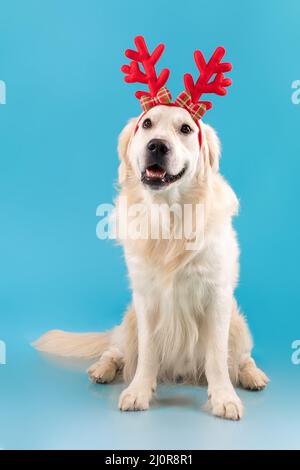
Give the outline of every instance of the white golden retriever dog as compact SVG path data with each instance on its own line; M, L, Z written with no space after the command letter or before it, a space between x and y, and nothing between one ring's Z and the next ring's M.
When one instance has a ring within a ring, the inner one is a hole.
M197 250L186 250L187 237L176 238L172 230L169 238L153 239L149 236L138 239L124 238L123 243L133 294L132 302L121 324L108 333L67 333L57 330L48 332L34 344L39 350L67 356L98 357L97 362L90 367L88 372L92 381L99 383L110 383L120 370L129 384L120 396L119 407L123 411L148 409L158 381L171 380L197 384L208 383L208 406L214 415L238 421L243 413L243 407L233 385L239 385L247 389L260 390L267 384L268 378L256 365L251 355L252 341L245 319L239 311L234 295L239 273L239 251L235 233L232 226L232 218L238 211L238 201L233 191L219 172L220 145L215 130L201 122L202 145L200 150L198 138L199 129L188 112L184 108L158 105L147 111L136 129L137 119L131 120L121 133L119 143L120 167L119 172L120 196L127 198L128 206L141 203L145 210L134 216L142 226L153 204L201 205L204 210L203 239ZM163 226L164 219L157 222Z

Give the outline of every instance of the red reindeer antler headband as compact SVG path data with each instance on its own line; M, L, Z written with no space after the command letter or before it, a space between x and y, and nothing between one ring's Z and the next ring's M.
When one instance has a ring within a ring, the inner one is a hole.
M184 76L185 89L172 103L172 98L168 89L164 86L168 79L170 73L169 69L163 69L158 77L156 72L155 67L165 48L163 44L158 45L151 55L142 36L138 36L134 39L137 51L127 49L125 52L126 57L132 60L130 65L123 65L121 69L125 74L124 80L128 83L142 83L148 85L149 92L143 91L137 91L135 94L140 101L144 113L153 107L158 105L177 106L186 109L199 127L199 141L201 146L201 132L199 121L207 110L211 109L212 105L211 101L199 101L204 93L209 94L226 95L227 91L226 88L232 84L231 79L223 77L225 72L229 72L232 68L231 63L227 62L220 63L226 52L223 46L217 48L208 62L206 62L201 51L195 51L194 56L197 67L199 71L199 76L195 84L191 74L187 73ZM141 64L144 70L142 71L139 64ZM214 75L216 76L211 80Z

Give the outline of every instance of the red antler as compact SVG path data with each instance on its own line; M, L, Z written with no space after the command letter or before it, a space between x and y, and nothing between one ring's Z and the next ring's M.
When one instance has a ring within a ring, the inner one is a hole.
M132 83L136 82L148 84L150 93L142 91L137 91L135 94L138 99L145 95L154 97L157 93L165 84L168 79L170 72L168 69L163 69L157 78L155 66L162 54L165 46L162 44L158 45L151 55L150 55L143 37L142 36L138 36L134 39L137 51L129 49L125 51L125 56L133 61L128 65L123 65L121 69L126 75L124 79L127 83ZM140 68L139 63L141 63L144 69L144 73Z
M226 95L227 91L225 87L231 86L232 82L230 78L225 78L223 73L230 71L232 67L231 63L220 63L225 54L225 48L221 47L218 47L207 64L201 51L195 51L194 56L196 64L200 73L199 77L195 84L191 75L188 73L184 75L184 81L186 89L191 95L191 100L193 103L197 103L203 93L214 93L220 95ZM208 101L200 101L206 105L206 109L210 109L212 107L212 103ZM212 75L216 75L214 79L210 82Z

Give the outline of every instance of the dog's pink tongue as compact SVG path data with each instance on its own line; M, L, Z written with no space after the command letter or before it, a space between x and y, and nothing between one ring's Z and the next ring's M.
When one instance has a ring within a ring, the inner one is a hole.
M146 176L149 178L162 178L166 175L166 171L161 168L157 166L153 166L146 169Z

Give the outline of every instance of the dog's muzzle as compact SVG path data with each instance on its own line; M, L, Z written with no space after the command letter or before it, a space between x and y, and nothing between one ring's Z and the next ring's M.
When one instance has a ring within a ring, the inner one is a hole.
M141 181L145 184L151 187L151 189L161 189L166 186L176 181L181 178L185 171L184 167L177 175L172 175L167 172L168 160L171 152L171 148L168 142L164 140L160 139L153 139L148 142L146 149L146 166L145 170L141 173Z

